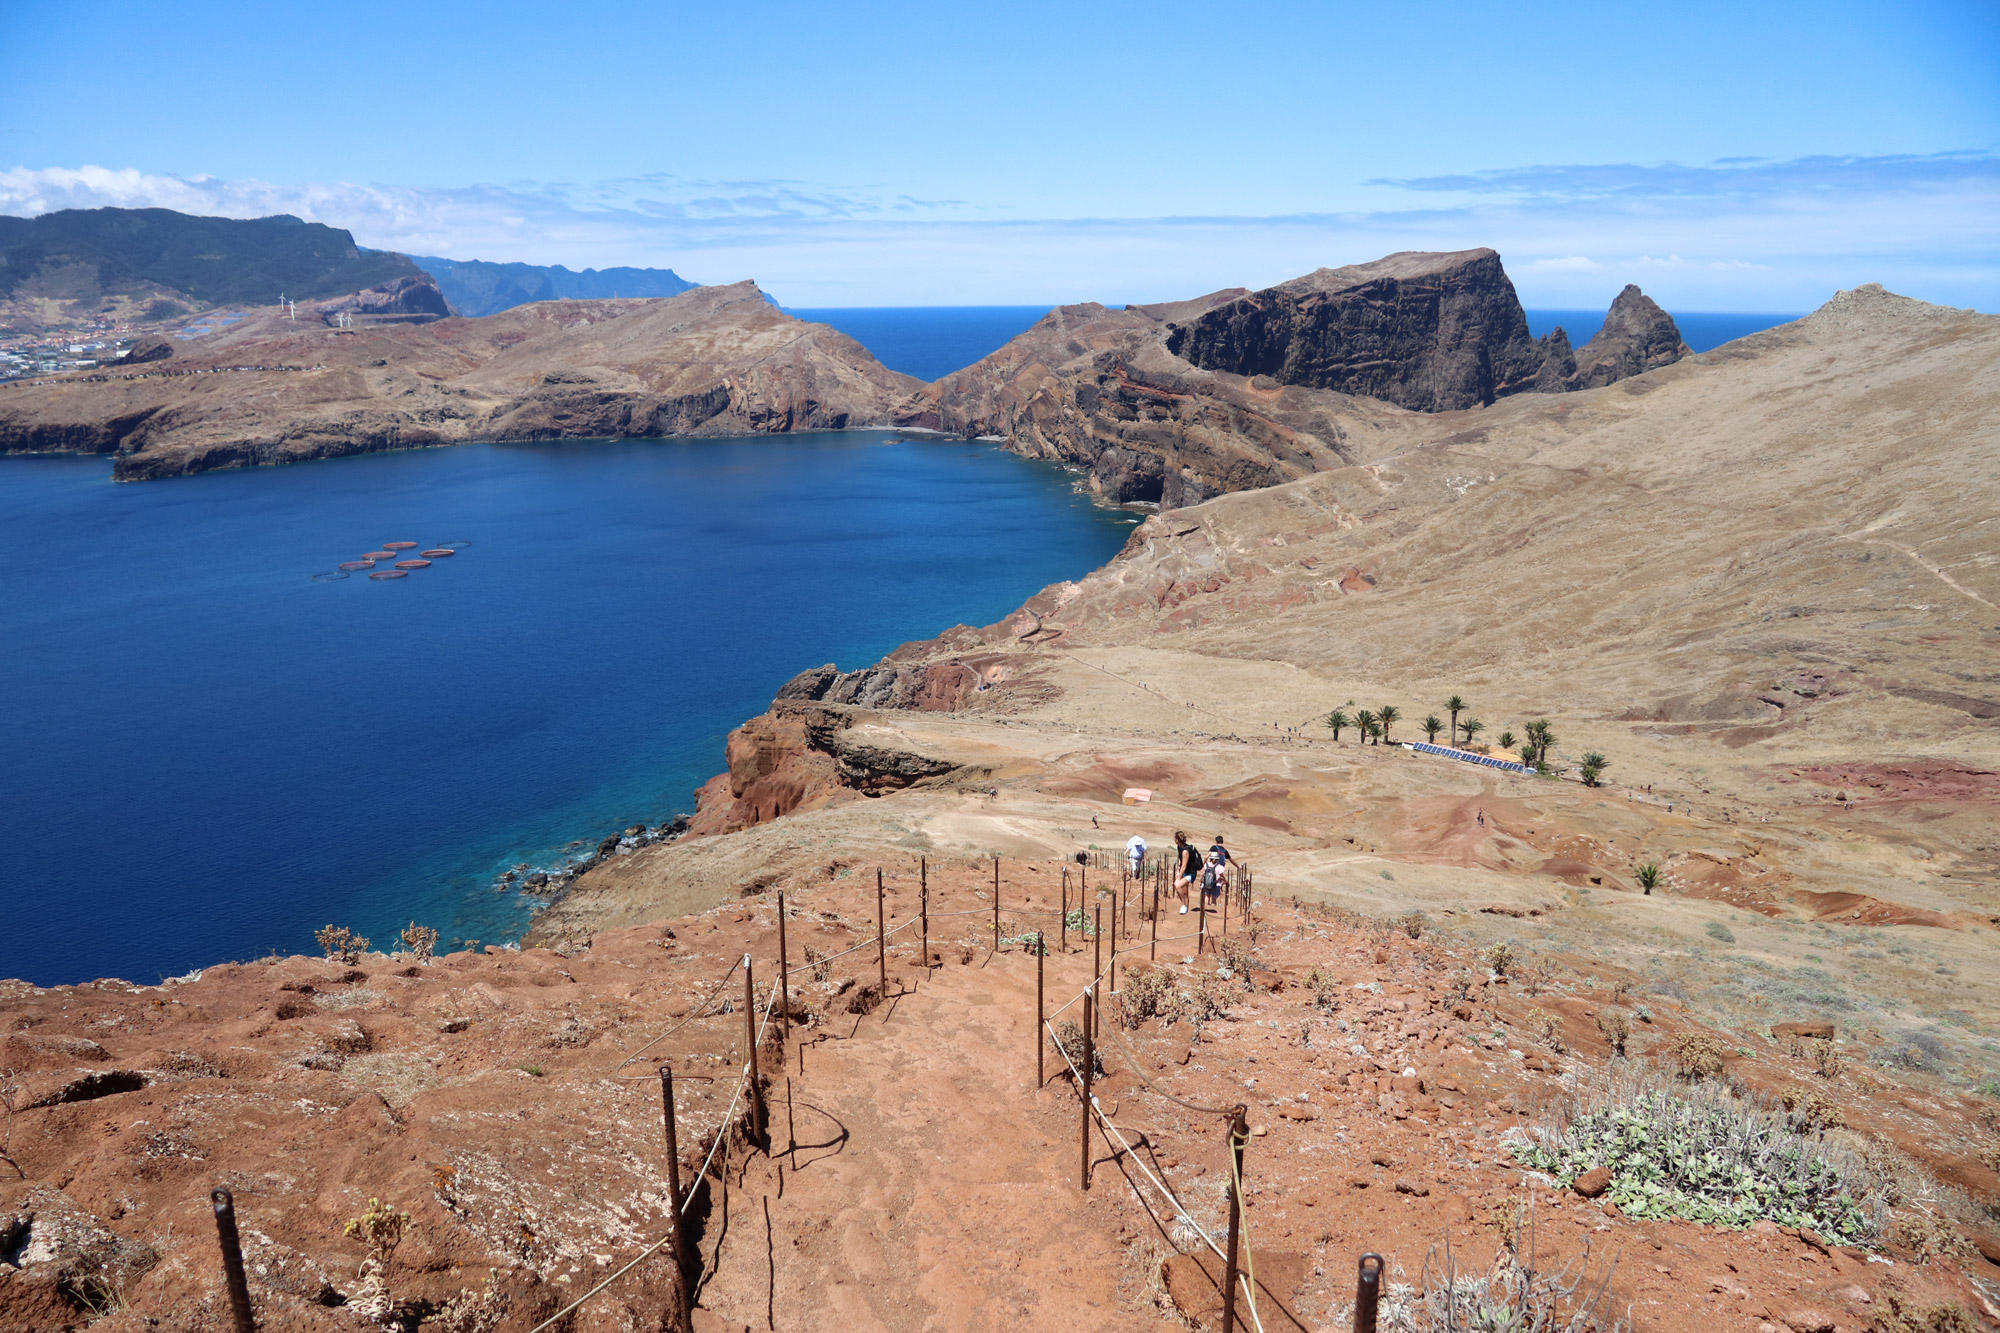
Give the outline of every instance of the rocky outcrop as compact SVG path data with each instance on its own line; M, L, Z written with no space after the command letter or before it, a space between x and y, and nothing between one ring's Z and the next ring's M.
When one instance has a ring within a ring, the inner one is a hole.
M137 339L119 361L120 365L131 365L160 362L171 358L174 353L173 343L165 337L151 336Z
M551 301L480 319L441 318L443 297L425 275L325 304L317 320L266 309L224 332L178 346L170 364L129 366L0 386L0 453L63 450L113 454L116 479L135 480L369 452L492 440L756 434L892 423L910 416L922 385L882 366L860 344L828 327L799 321L771 305L753 283L701 288L665 300Z
M330 326L339 326L343 315L352 323L369 324L396 323L425 323L449 317L455 313L433 277L427 273L418 273L354 293L349 296L320 304L317 308L322 320Z
M1092 491L1108 503L1185 507L1223 493L1264 487L1350 464L1406 413L1473 409L1515 394L1568 392L1670 362L1685 353L1670 319L1631 288L1582 362L1561 328L1535 340L1497 252L1482 249L1442 254L1403 252L1369 264L1326 269L1256 293L1234 288L1179 303L1111 309L1095 304L1060 307L993 355L929 386L904 423L1004 441L1015 452L1059 462L1083 472Z
M897 675L896 670L842 674L829 667L806 673L786 686L769 712L752 719L731 733L726 744L728 771L711 780L697 792L697 812L688 825L691 836L731 832L855 794L879 795L953 773L960 766L950 761L861 739L852 732L854 718L848 707L818 702L838 685L847 695L876 695L871 681L855 682L850 677ZM916 707L915 702L889 706Z
M1575 354L1575 368L1564 382L1565 389L1584 389L1601 387L1675 362L1692 354L1671 316L1633 285L1627 284L1614 300L1600 331Z
M1545 349L1530 335L1524 313L1496 251L1483 249L1446 253L1399 252L1372 263L1319 271L1215 307L1167 334L1166 348L1196 367L1246 376L1267 375L1278 383L1373 397L1419 411L1444 411L1489 404L1498 397L1535 388L1545 360Z

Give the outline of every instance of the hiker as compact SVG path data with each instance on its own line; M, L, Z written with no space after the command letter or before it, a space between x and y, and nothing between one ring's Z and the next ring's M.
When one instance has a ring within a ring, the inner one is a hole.
M1189 892L1202 872L1202 860L1200 854L1188 841L1185 832L1176 831L1174 836L1176 845L1175 889L1180 899L1180 914L1186 914L1189 906Z
M1135 833L1126 843L1126 854L1134 879L1138 878L1142 875L1145 858L1148 848L1143 836Z
M1218 844L1209 854L1202 878L1202 887L1204 898L1212 911L1227 887L1228 877L1228 863L1226 853Z
M1209 860L1219 860L1226 865L1230 863L1230 856L1223 844L1223 835L1217 833L1209 852Z
M1478 824L1482 827L1484 827L1486 821L1484 820L1483 809L1478 812L1477 817Z

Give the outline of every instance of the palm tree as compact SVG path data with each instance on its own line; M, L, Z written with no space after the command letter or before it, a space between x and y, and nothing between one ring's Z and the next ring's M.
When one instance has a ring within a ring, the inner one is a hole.
M1539 768L1546 765L1547 752L1557 739L1546 719L1537 719L1526 724L1524 728L1535 754L1535 766Z
M1334 742L1338 742L1343 728L1352 725L1352 720L1344 710L1336 709L1331 712L1325 720L1327 725L1332 728Z
M1376 722L1376 716L1372 711L1364 709L1358 711L1355 716L1355 724L1361 735L1361 743L1365 745L1373 733Z
M1445 725L1435 714L1427 715L1422 724L1422 728L1426 734L1428 740L1434 745L1437 733L1443 730Z
M1451 744L1456 747L1458 732L1458 715L1466 706L1460 695L1454 694L1447 701L1445 706L1450 715L1451 735Z
M1582 780L1586 786L1594 787L1599 785L1598 779L1608 764L1608 760L1600 753L1592 751L1585 754L1581 760L1580 773Z
M1468 717L1464 722L1458 724L1458 731L1464 736L1464 743L1467 748L1471 747L1478 732L1483 729L1483 724L1476 719Z
M1393 722L1400 718L1400 711L1393 706L1385 705L1378 710L1377 716L1381 725L1383 738L1387 738Z
M1649 896L1660 881L1661 869L1657 862L1646 862L1637 867L1636 876L1645 894Z
M1370 730L1375 745L1379 746L1386 732L1384 725L1378 718L1371 726Z
M1497 743L1503 751L1512 752L1517 744L1517 740L1511 730L1503 730L1499 736Z

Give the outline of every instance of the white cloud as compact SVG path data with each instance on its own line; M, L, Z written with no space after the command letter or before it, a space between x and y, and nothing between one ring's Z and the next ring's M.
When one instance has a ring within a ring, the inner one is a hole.
M1499 248L1529 306L1596 306L1634 279L1671 309L1807 310L1839 288L1870 281L1950 304L2000 308L2000 157L1964 154L1902 159L1825 159L1698 168L1550 167L1393 183L1417 208L1272 217L1007 218L1005 208L966 201L912 199L883 190L792 181L691 181L659 175L594 183L514 183L446 189L337 183L292 185L92 167L0 170L0 212L28 215L65 207L154 206L240 218L285 213L350 229L361 244L411 253L602 267L621 264L675 268L694 281L727 282L751 276L789 305L1011 303L1172 299L1231 285L1262 286L1323 266L1366 260L1397 249Z

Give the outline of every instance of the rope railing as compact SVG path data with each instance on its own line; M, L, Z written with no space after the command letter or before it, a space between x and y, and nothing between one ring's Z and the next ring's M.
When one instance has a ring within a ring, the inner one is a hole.
M615 1078L623 1068L632 1063L655 1045L678 1032L699 1018L709 1016L709 1006L722 987L742 965L742 959L738 958L713 985L709 992L689 1014L671 1028L648 1041L607 1073L606 1078Z
M1104 1112L1096 1095L1092 1093L1088 1102L1090 1112L1108 1138L1114 1138L1119 1146L1121 1159L1131 1161L1174 1207L1178 1220L1186 1224L1220 1260L1226 1260L1225 1251L1191 1213L1174 1192L1148 1165L1143 1157ZM1083 1076L1052 1026L1045 1022L1050 1037L1081 1089L1084 1084ZM1259 1333L1264 1333L1255 1305L1254 1275L1238 1274L1238 1280L1244 1284L1253 1323ZM1241 1181L1238 1175L1235 1185L1240 1197ZM1233 1114L1233 1108L1218 1113Z
M677 1227L670 1227L668 1233L575 1300L535 1327L529 1333L542 1333L559 1322L641 1263L675 1240L680 1234ZM720 1120L715 1137L696 1175L697 1181L706 1176L718 1150L728 1137L728 1127L733 1121L736 1108L750 1081L752 1064L747 1059L742 1067L731 1099ZM774 979L770 998L766 1002L764 1017L755 1036L761 1046L782 982ZM685 1215L693 1202L694 1192L690 1191L678 1210ZM722 979L727 979L741 964L740 959Z

